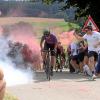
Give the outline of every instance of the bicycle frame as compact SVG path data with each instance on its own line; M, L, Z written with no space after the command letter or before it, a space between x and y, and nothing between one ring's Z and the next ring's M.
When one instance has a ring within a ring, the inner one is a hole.
M51 60L50 56L51 58L50 51L51 50L46 50L47 54L46 53L45 66L45 71L47 79L50 81L51 73Z

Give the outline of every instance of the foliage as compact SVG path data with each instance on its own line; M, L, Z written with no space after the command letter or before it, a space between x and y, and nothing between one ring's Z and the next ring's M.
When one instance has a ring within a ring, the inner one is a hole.
M57 1L60 2L64 2L64 0L42 0L42 2L49 4L51 4Z
M51 22L47 23L49 22L32 22L32 24L34 27L34 29L38 29L34 31L37 33L37 36L41 36L44 29L46 29L50 28L51 31L56 32L56 34L59 34L63 32L67 31L71 29L80 28L79 25L78 25L74 23L67 22L63 21L59 21L55 22L56 21L53 22L52 20Z
M94 20L97 24L97 26L98 24L100 28L100 9L99 11L100 7L100 0L64 0L65 4L62 9L63 10L70 8L72 6L77 8L76 13L76 18L85 16L85 17L89 15L91 15ZM42 0L47 3L48 0ZM53 1L54 2L58 1L60 0L54 0ZM49 0L49 3L51 1L53 0L51 0Z
M14 96L13 96L10 94L6 93L4 99L2 100L19 100Z
M40 2L43 0L38 1L40 0L37 0L33 2L28 2L28 1L26 2L22 1L24 2L20 1L9 1L3 2L5 1L0 1L0 10L1 14L0 16L3 17L8 16L15 17L19 17L23 16L22 17L24 16L27 17L25 16L30 17L37 17L52 18L63 18L63 17L65 13L63 12L59 12L59 8L63 5L61 3L59 4L60 3L55 3L51 5L45 5L47 4Z

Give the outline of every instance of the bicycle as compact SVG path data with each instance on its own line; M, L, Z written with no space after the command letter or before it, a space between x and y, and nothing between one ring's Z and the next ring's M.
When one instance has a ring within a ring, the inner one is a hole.
M51 64L51 58L50 60L51 53L50 55L51 50L42 50L46 52L47 52L45 62L44 61L43 65L46 75L47 79L50 81L52 74L51 76L52 71Z

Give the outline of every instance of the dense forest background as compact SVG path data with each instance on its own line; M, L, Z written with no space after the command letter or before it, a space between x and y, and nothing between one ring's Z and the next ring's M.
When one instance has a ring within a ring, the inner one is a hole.
M74 13L75 9L73 8L71 8L63 11L59 8L62 8L64 4L64 2L60 3L56 2L50 5L46 5L46 4L41 1L43 0L36 0L35 2L21 1L0 1L0 16L2 17L6 17L4 16L9 17L9 16L14 17L20 17L18 16L23 17L23 16L30 17L36 17L51 18L64 18L66 20L74 20Z

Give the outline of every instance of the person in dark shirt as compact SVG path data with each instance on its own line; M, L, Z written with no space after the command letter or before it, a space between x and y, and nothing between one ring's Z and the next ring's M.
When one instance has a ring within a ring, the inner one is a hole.
M55 52L57 45L57 40L56 36L50 33L50 31L46 30L43 32L43 35L40 42L41 51L43 51L42 54L43 59L43 63L45 63L46 54L46 50L50 50L49 49L51 50L51 70L52 68L52 71L55 66L56 59L55 58Z

